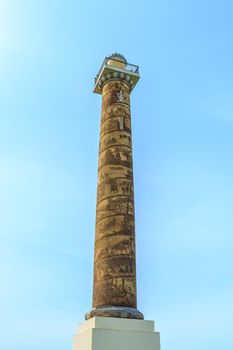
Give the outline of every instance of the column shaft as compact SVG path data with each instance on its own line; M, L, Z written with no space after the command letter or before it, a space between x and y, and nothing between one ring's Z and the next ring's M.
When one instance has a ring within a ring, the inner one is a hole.
M129 87L126 82L119 80L111 80L104 84L102 92L102 105L100 139L99 151L96 225L94 270L93 307L110 305L115 306L124 306L136 308L136 279L135 256L134 200L132 154L132 149Z

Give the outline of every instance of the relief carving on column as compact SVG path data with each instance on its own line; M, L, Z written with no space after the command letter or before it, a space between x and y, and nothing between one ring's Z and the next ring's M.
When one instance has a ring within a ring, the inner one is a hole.
M121 146L117 146L119 147L111 147L100 153L99 160L99 164L98 168L100 169L102 166L107 165L115 165L127 167L132 168L132 152L130 148Z
M96 297L98 296L98 306L110 305L114 305L125 306L135 308L136 306L136 297L134 292L136 285L135 281L129 278L127 279L123 279L119 277L115 277L111 281L105 280L100 283L96 283ZM97 299L96 301L95 296L93 302L97 305ZM118 298L120 294L121 298Z
M131 168L128 168L116 165L107 165L103 167L102 167L98 177L98 184L99 184L109 179L121 178L125 178L131 180L133 179L133 173Z
M115 257L123 255L129 257L133 257L135 253L135 241L132 236L118 235L114 234L116 235L111 236L103 237L103 239L97 241L95 245L95 248L97 252L96 257L96 261L102 261L100 260L110 257L108 256Z
M111 146L118 145L126 146L131 148L131 135L129 132L123 131L114 131L110 133L108 133L102 137L100 144L99 153L105 149Z
M101 219L108 216L113 215L125 214L130 215L134 215L134 202L132 198L117 196L119 197L110 197L103 200L97 204L96 220L97 222Z
M133 186L132 181L131 181L124 179L110 179L106 181L99 184L97 190L97 203L104 198L116 195L123 195L128 196L133 198L134 194Z
M134 222L134 218L132 216L124 215L119 215L117 216L112 216L104 218L98 222L96 224L96 241L97 241L103 237L111 236L117 234L117 235L134 236L135 226Z
M135 239L134 206L133 174L132 155L131 124L130 113L129 86L121 81L110 81L105 83L102 92L103 96L102 105L102 111L99 152L96 221L95 260L93 306L109 305L119 305L136 308L136 280L135 257Z

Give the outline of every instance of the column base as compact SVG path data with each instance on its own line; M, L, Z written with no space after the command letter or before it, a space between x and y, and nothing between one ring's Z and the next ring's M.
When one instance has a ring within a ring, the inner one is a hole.
M102 306L104 307L100 307L94 308L87 313L86 312L85 319L87 320L93 317L99 316L100 317L124 318L129 319L136 319L143 320L144 318L143 314L135 308L119 306Z
M152 321L138 320L101 317L93 317L80 325L78 329L77 335L74 335L73 350L125 350L160 350L160 337L159 333L154 331L154 322Z

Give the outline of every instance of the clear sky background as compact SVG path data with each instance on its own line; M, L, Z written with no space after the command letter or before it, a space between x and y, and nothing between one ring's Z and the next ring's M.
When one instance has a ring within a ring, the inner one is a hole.
M91 305L98 144L101 97L92 93L94 78L105 56L117 51L123 53L130 62L140 65L141 79L131 95L133 131L137 242L138 307L144 314L146 319L155 319L157 328L161 333L162 350L233 350L233 212L233 136L233 0L165 0L161 1L51 0L0 0L0 350L60 350L71 349L72 337Z

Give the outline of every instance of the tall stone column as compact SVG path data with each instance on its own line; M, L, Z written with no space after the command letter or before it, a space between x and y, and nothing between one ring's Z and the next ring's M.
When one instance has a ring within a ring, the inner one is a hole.
M102 105L100 135L98 171L98 180L96 214L95 252L94 261L93 308L90 312L86 314L86 319L97 316L143 319L143 315L137 309L136 276L135 235L134 196L132 150L131 118L130 111L130 93L139 78L138 67L128 64L123 56L118 54L114 54L106 59L96 79L95 92L102 94Z
M79 326L73 342L73 350L160 350L160 334L155 330L153 321L145 321L141 312L137 311L136 274L135 238L134 195L133 177L131 124L130 107L130 94L139 79L138 67L127 63L126 59L122 55L114 54L105 59L95 80L94 92L102 95L102 105L99 152L95 242L93 300L93 307L86 315L86 321Z

